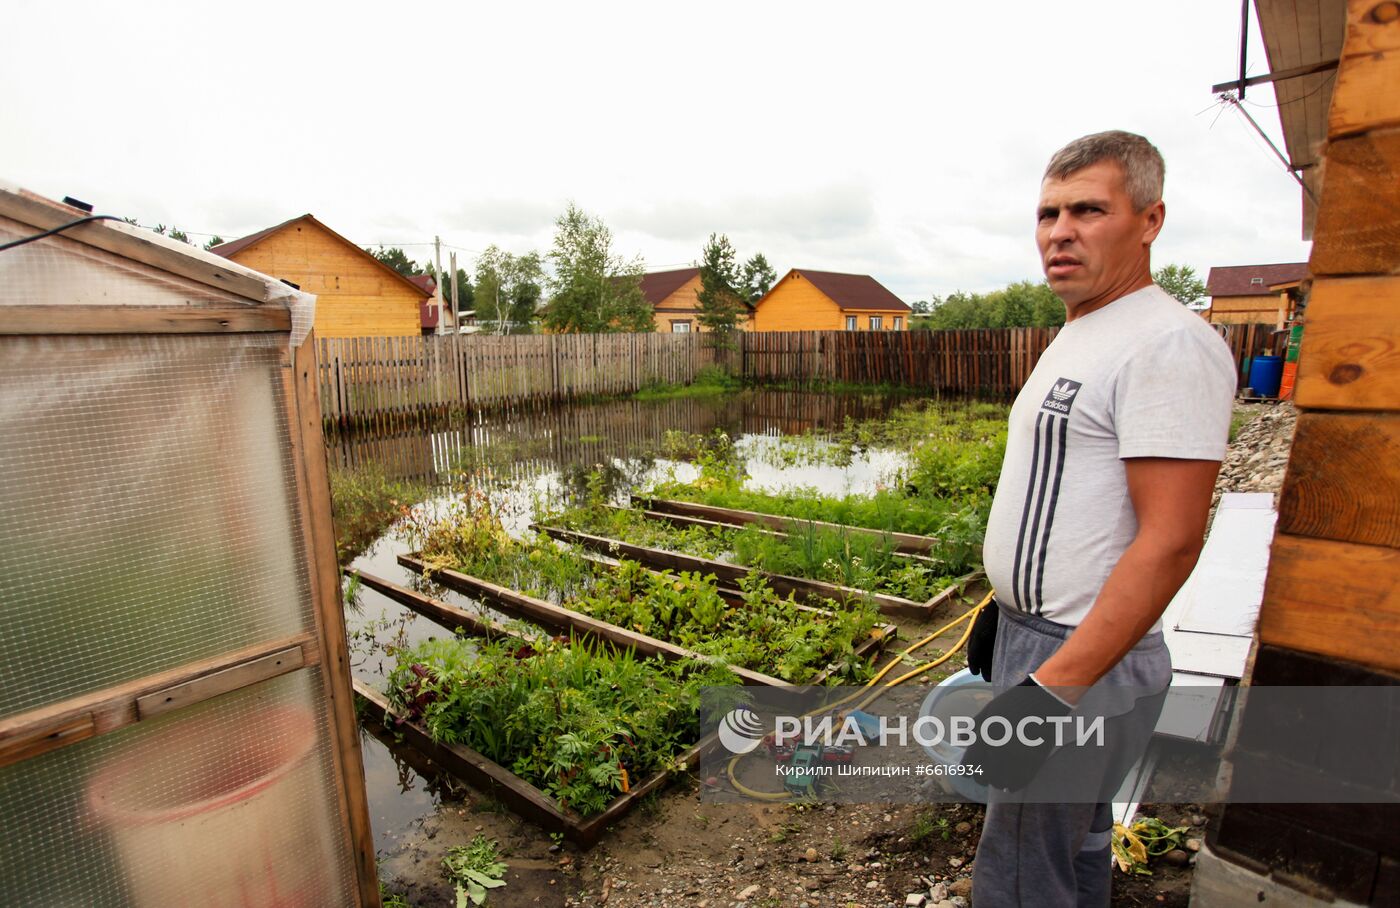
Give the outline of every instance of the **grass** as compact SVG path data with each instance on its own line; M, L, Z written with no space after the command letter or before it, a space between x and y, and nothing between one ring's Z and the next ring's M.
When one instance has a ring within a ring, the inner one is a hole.
M743 381L720 367L708 366L699 370L692 382L685 384L653 384L639 390L632 396L637 400L663 400L679 398L715 396L733 393L743 389Z
M378 464L354 469L332 468L330 472L332 511L338 563L347 565L360 555L394 523L406 513L409 506L428 497L431 488L425 483L389 478Z
M1235 443L1240 430L1258 415L1258 411L1253 408L1246 409L1238 406L1232 412L1228 436L1228 443Z
M887 448L904 452L909 462L907 469L871 494L832 496L811 488L767 492L746 488L742 462L730 443L711 441L703 446L692 445L701 476L692 482L665 481L653 487L650 494L729 508L772 513L807 520L818 520L880 530L935 536L969 547L980 543L1005 450L1007 408L1002 404L917 401L900 406L885 419L850 421L829 440L804 435L791 445L804 458L820 457L838 463L851 452Z

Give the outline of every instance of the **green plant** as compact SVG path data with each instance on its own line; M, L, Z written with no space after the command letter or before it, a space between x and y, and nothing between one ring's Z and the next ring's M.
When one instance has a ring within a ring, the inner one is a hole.
M452 847L443 861L445 873L455 887L457 908L467 908L468 902L473 905L484 905L487 900L488 890L506 886L503 877L509 866L500 860L498 843L478 833L469 845Z
M1173 849L1182 847L1190 827L1170 827L1157 818L1144 818L1137 820L1130 829L1116 822L1113 828L1112 849L1115 863L1122 872L1138 875L1152 875L1148 865L1151 858L1160 856Z
M410 505L427 497L430 491L426 484L389 477L379 465L370 465L354 469L332 468L330 472L332 511L338 563L347 565L366 550L388 527L407 513Z
M379 886L381 902L382 908L414 908L404 895L389 892L384 882L380 881Z
M936 834L944 841L950 841L952 834L952 828L948 818L937 816L935 811L931 809L922 812L917 815L908 833L909 840L914 843L919 843Z
M406 718L421 721L435 740L468 745L585 816L600 813L616 795L629 790L630 782L664 768L699 737L700 694L703 687L737 686L737 678L723 666L638 659L631 651L614 652L603 647L541 639L532 647L516 640L474 641L430 640L402 653L388 680L389 698Z

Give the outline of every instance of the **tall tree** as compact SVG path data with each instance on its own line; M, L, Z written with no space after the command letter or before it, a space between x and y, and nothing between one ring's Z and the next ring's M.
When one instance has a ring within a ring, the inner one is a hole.
M404 251L398 247L388 248L381 246L376 250L365 248L365 252L396 271L406 277L421 275L427 272L415 262L409 259Z
M1063 304L1044 281L1036 282L1027 280L1013 283L1004 288L984 294L957 291L944 298L932 297L928 316L920 318L920 326L936 330L951 329L1019 327L1052 327L1064 324L1065 312Z
M535 252L518 255L511 254L492 244L477 259L475 296L478 321L491 327L494 334L524 333L521 329L528 329L541 296L544 279L541 256Z
M736 329L747 308L735 251L726 235L711 234L703 249L699 270L701 287L697 295L698 304L696 317L699 324L728 343L730 333Z
M548 256L553 272L548 282L549 301L544 311L544 322L552 331L590 333L653 330L653 309L641 291L641 280L645 267L640 258L626 259L613 252L613 236L601 219L591 216L570 202L565 212L556 219L553 247Z
M214 247L222 244L226 241L219 235L215 235L203 246L204 250L208 251Z
M761 253L757 253L744 264L743 269L740 290L746 301L752 306L770 289L777 279L776 272Z
M1192 305L1203 301L1206 296L1206 286L1196 275L1192 267L1173 264L1168 264L1156 270L1153 274L1154 281L1164 290L1184 305Z

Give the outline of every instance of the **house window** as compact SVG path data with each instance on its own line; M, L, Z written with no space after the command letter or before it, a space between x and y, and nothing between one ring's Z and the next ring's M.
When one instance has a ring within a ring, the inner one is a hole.
M882 330L882 316L869 316L869 330L874 331Z
M894 316L893 320L892 329L898 331L903 329L903 316Z
M691 333L691 321L687 320L682 320L678 321L674 320L670 322L671 328L671 333Z
M846 330L851 331L858 330L857 321L857 316L846 316L845 323Z

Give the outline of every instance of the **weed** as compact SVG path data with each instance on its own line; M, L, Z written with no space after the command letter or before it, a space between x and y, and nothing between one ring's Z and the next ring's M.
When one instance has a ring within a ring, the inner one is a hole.
M843 840L837 837L831 846L829 854L832 861L842 861L846 856L848 849Z
M431 489L423 483L389 478L377 464L354 469L332 468L330 472L332 511L338 563L347 565L365 551L392 524L405 515L410 505L427 497Z
M389 892L385 884L381 881L379 885L381 902L382 908L414 908L404 895L396 893Z
M443 861L445 874L455 887L457 908L466 908L469 900L472 905L484 905L487 900L488 890L506 886L503 876L508 867L500 858L498 843L478 833L469 845L451 848Z
M914 843L919 843L937 833L942 840L947 841L951 840L952 830L949 820L945 817L937 816L935 811L931 809L922 812L916 817L908 833L909 840Z
M654 384L643 388L633 395L636 400L659 400L688 397L714 396L732 393L742 390L743 384L740 378L717 366L707 366L699 370L689 384Z

